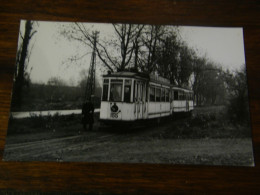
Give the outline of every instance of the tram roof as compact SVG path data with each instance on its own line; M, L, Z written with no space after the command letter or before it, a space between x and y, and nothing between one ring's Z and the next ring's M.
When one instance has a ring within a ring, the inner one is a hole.
M144 73L130 72L124 71L122 72L115 72L108 74L102 76L105 77L123 77L132 78L136 78L148 80L149 79L149 75Z
M172 89L185 91L186 92L193 92L191 89L183 87L172 85Z
M188 88L184 87L182 87L170 84L168 80L168 83L166 80L168 79L163 80L159 78L164 78L162 77L155 78L155 76L150 74L150 75L146 73L135 72L125 71L121 71L119 72L115 72L104 75L103 76L104 78L111 77L118 78L122 77L129 78L135 78L149 80L156 83L161 84L165 84L170 86L174 89L177 89L182 90L188 92L192 92L192 90Z

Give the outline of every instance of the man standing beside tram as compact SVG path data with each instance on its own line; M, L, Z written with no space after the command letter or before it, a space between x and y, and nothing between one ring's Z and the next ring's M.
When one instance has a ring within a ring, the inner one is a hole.
M86 131L87 129L87 125L89 125L89 130L91 131L93 129L94 119L94 106L92 102L92 98L90 99L89 99L83 104L82 111L82 119L83 127Z

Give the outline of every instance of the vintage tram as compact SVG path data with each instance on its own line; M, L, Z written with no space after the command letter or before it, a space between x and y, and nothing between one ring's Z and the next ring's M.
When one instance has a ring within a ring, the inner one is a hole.
M101 100L100 117L100 121L105 123L124 122L130 122L150 119L154 119L169 116L179 112L190 112L194 109L193 100L193 93L191 90L174 86L170 84L170 81L155 74L148 74L124 71L122 72L111 73L103 76L103 87Z

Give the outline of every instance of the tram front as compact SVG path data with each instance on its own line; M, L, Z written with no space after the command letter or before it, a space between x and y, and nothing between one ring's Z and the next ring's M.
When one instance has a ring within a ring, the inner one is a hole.
M131 77L131 74L115 73L111 73L111 74L103 76L103 86L101 103L100 114L100 120L104 122L105 123L111 123L115 122L119 123L125 121L131 121L135 120L134 112L134 108L133 97L134 90L132 86L134 86L134 78Z

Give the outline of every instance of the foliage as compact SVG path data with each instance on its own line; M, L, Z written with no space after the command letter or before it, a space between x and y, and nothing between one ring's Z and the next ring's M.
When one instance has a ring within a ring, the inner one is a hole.
M15 134L20 134L42 132L50 132L54 133L60 130L61 129L66 129L66 127L70 126L68 132L70 132L74 129L70 127L72 126L80 125L80 123L81 115L69 114L71 115L61 115L57 113L53 115L49 114L45 116L41 115L31 114L29 118L17 119L11 118L13 119L9 120L9 124L8 135Z
M244 64L241 70L237 71L233 74L231 74L228 70L225 76L226 76L226 81L229 92L230 90L229 97L229 103L228 108L229 114L231 121L236 122L249 122L249 108L248 95L247 82L245 65Z
M155 132L152 137L159 137L165 139L199 139L206 138L204 139L219 138L251 138L250 127L246 124L230 123L228 116L228 109L224 106L206 106L204 107L199 107L195 109L191 117L186 117L184 120L184 117L177 114L174 117L175 122L173 127L166 128L164 132Z
M82 97L80 88L71 86L54 86L42 84L32 84L31 83L30 88L27 88L23 89L22 95L21 106L18 108L14 107L13 106L11 111L31 111L52 110L57 109L61 110L68 109L74 109L81 108ZM22 98L25 97L27 98Z
M225 85L225 81L224 76L225 75L224 71L212 62L207 59L204 56L203 58L199 58L195 59L193 67L193 74L194 78L193 87L196 103L198 105L202 105L209 104L207 105L223 104L225 103L225 99L227 92Z
M54 86L58 86L56 87L62 86L66 86L66 82L60 78L58 77L52 77L48 80L47 85Z
M176 34L170 34L172 35L166 37L162 42L163 43L159 46L160 48L158 53L157 51L157 56L158 60L157 65L158 63L157 68L160 74L164 77L169 79L171 83L180 86L187 86L189 85L189 81L193 70L193 64L195 56L195 54L193 50L189 48L188 47L185 43L178 40Z

